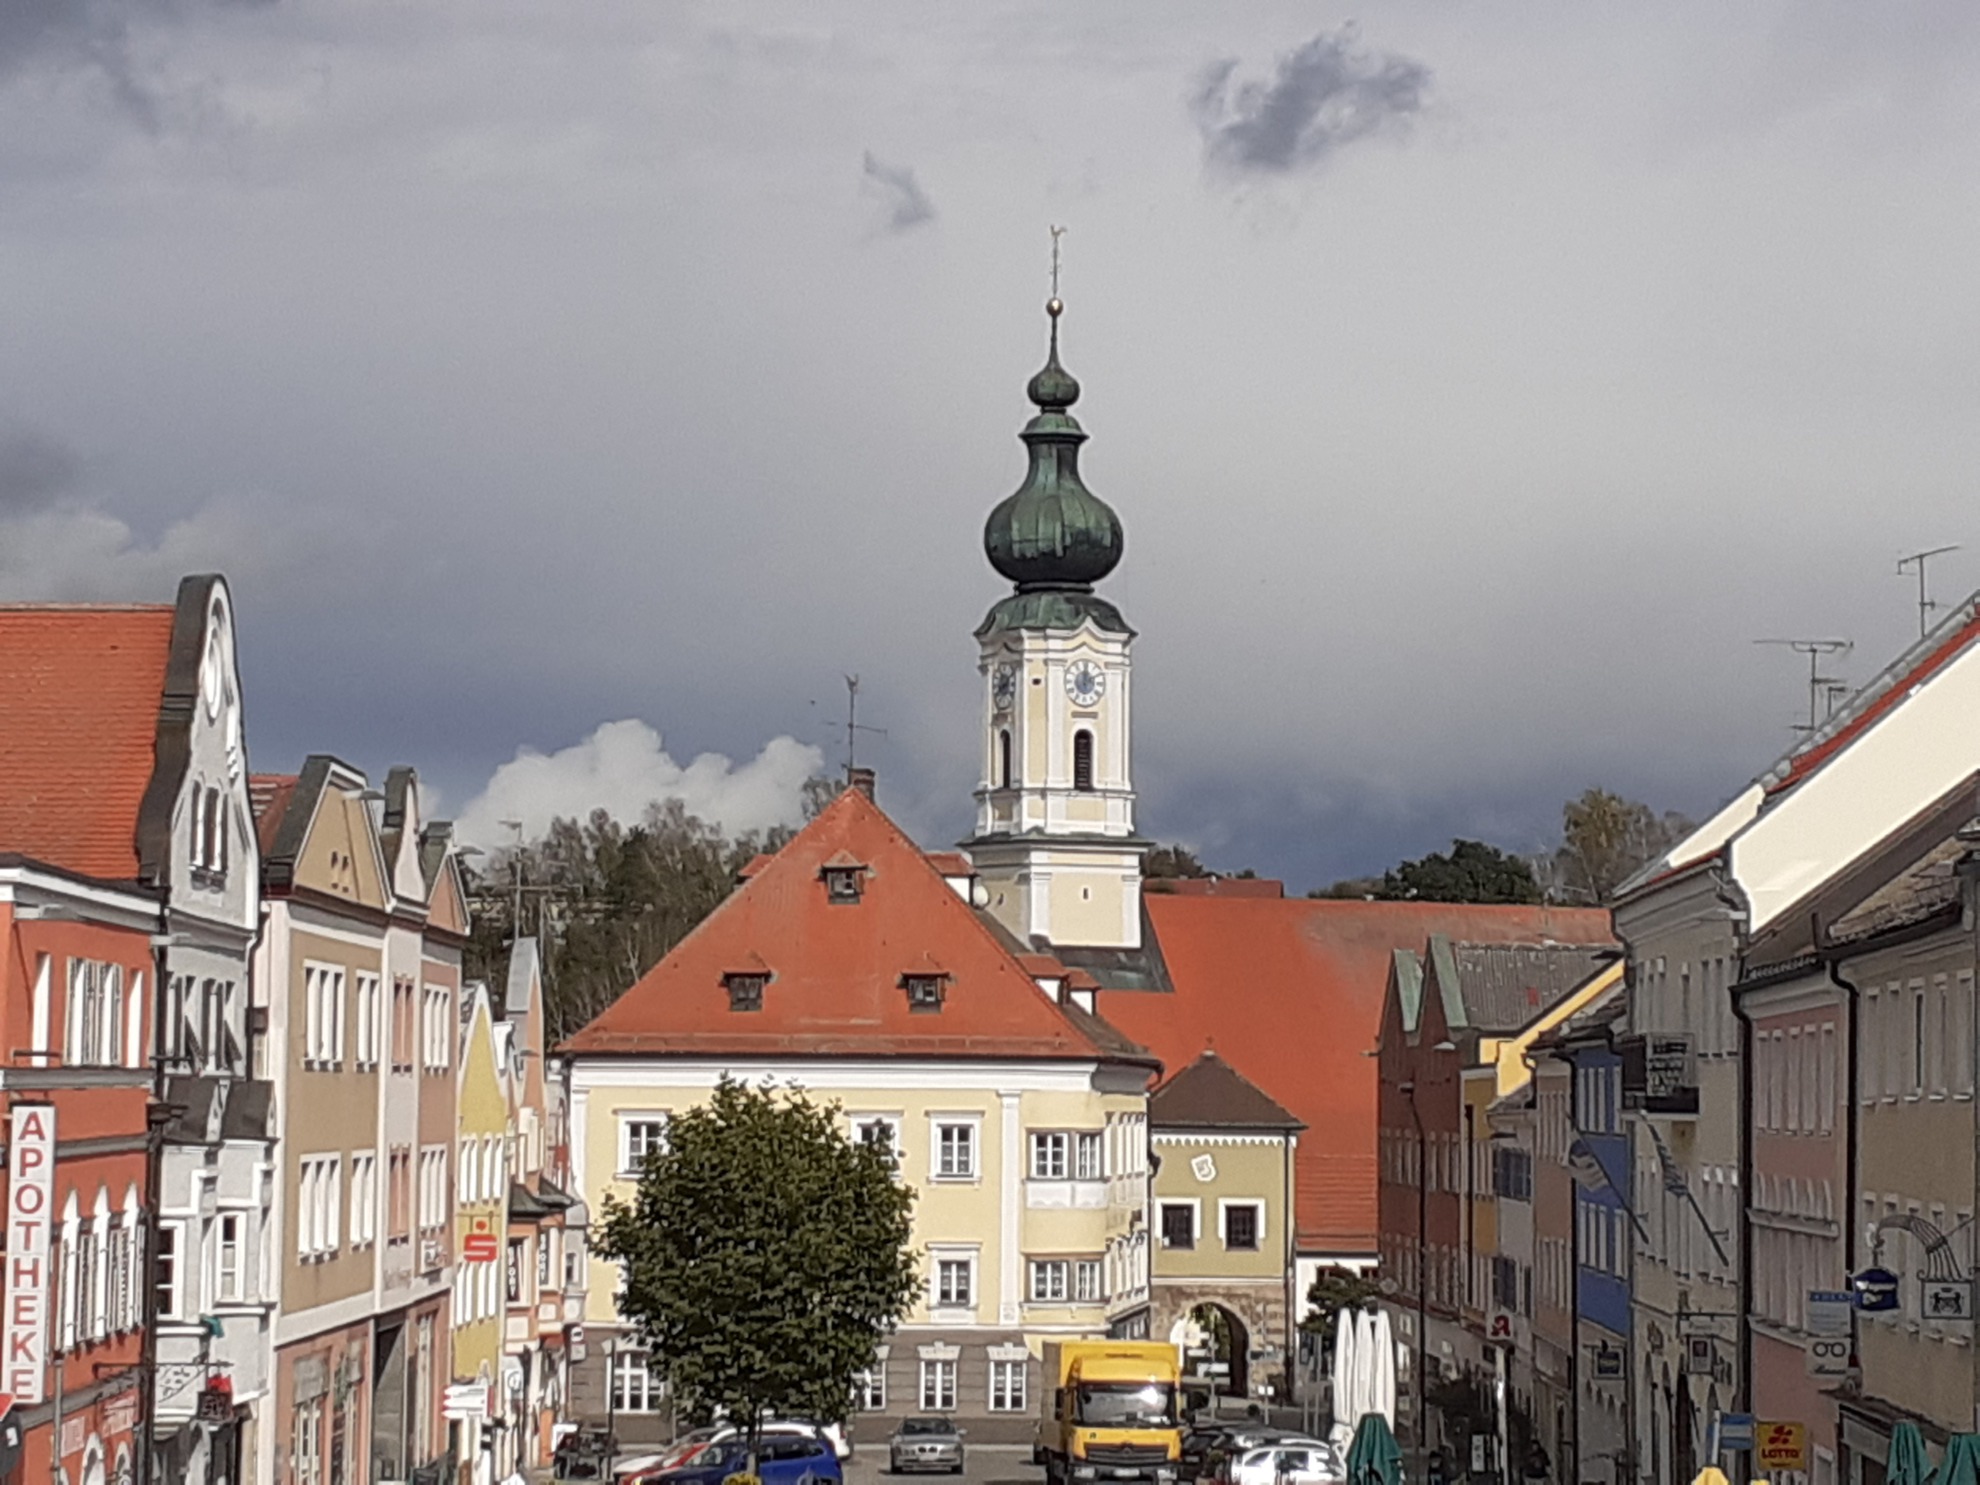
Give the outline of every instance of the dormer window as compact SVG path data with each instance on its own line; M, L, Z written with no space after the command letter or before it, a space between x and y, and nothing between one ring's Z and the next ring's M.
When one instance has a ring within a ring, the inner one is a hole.
M855 865L827 865L821 870L829 902L836 904L853 904L860 901L862 892L864 871L862 867Z
M943 1003L945 975L930 973L904 974L901 983L905 989L910 1010L917 1012L939 1012Z
M753 1012L762 1010L764 989L769 979L768 973L752 972L732 972L724 976L724 983L728 993L730 1010L740 1012Z

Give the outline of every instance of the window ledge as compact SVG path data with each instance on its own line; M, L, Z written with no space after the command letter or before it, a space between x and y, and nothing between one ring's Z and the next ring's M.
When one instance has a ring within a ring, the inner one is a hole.
M939 1174L931 1175L928 1179L931 1184L948 1185L980 1185L982 1178L979 1173L949 1175Z

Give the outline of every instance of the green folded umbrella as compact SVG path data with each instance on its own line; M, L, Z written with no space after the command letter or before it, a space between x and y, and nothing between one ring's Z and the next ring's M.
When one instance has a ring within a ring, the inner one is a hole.
M1980 1435L1963 1433L1950 1436L1935 1485L1980 1485Z
M1379 1413L1372 1412L1363 1415L1356 1427L1346 1460L1347 1485L1403 1485L1402 1452L1386 1419Z
M1934 1474L1921 1433L1914 1423L1903 1421L1893 1426L1886 1468L1886 1485L1928 1485Z

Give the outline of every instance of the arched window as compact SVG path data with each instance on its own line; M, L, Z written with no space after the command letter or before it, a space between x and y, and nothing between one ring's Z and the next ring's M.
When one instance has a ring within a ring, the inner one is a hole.
M1081 729L1075 732L1073 740L1073 786L1076 791L1092 792L1094 788L1094 769L1093 765L1094 741L1092 731Z
M1013 743L1011 731L1007 728L1000 730L998 738L999 756L998 787L1007 789L1013 787Z

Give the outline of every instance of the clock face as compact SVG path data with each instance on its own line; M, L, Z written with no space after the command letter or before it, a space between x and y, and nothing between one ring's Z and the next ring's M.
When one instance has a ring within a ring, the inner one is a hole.
M992 676L991 688L993 703L998 711L1008 711L1012 704L1016 687L1015 667L1005 662L995 667Z
M1105 692L1105 674L1090 661L1082 660L1071 666L1066 673L1065 685L1068 695L1076 704L1089 705L1097 703Z

